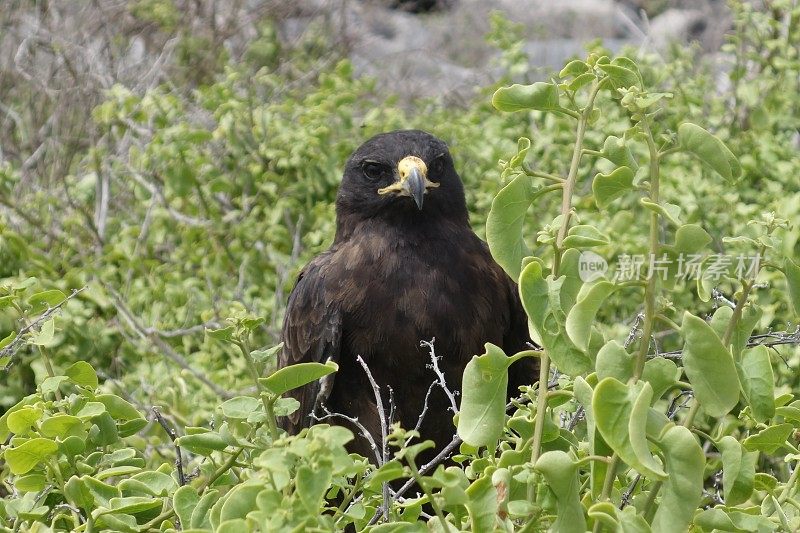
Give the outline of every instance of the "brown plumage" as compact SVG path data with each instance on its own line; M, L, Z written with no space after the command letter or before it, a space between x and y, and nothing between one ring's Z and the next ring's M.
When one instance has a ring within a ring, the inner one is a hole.
M323 403L329 410L357 418L380 441L380 426L373 391L356 357L361 354L381 388L392 387L396 408L395 419L408 429L415 427L428 389L434 378L427 350L419 344L434 337L441 368L451 389L460 389L463 369L473 355L483 353L484 342L495 343L510 355L527 348L529 340L526 317L517 294L516 285L493 260L486 245L470 229L462 184L445 143L426 132L411 130L381 134L364 143L347 161L336 204L337 228L332 246L305 266L289 299L283 330L284 347L279 364L285 366L301 362L335 360L341 369L328 378L292 392L302 407L280 423L292 434L314 422L308 415ZM445 394L436 388L429 399L429 410L420 429L423 438L434 440L439 448L450 442L455 430ZM509 393L517 393L517 386L535 381L536 361L524 357L510 369ZM365 439L358 437L351 449L369 458L373 457Z

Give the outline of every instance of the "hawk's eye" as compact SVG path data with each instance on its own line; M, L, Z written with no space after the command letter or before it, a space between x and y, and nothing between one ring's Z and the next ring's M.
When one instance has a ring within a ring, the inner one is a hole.
M441 154L434 159L430 164L429 169L429 177L432 181L437 182L441 180L442 175L445 171L446 159L445 154Z
M390 172L388 167L381 163L373 161L367 161L362 164L362 171L368 180L375 181L379 181L387 176Z

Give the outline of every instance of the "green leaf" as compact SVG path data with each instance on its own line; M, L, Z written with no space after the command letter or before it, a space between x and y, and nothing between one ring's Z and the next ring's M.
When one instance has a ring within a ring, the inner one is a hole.
M591 370L593 363L590 357L573 345L566 333L564 325L551 309L554 300L558 300L557 306L560 310L562 297L566 306L573 297L574 290L578 285L571 279L565 276L556 281L542 279L542 267L539 262L533 261L527 265L520 276L519 293L524 307L530 319L530 323L538 334L544 347L548 350L551 358L559 370L571 376L576 376ZM573 256L577 251L573 249L565 251L564 257Z
M120 513L133 515L160 508L164 505L160 498L156 498L135 496L133 497L124 497L112 498L109 503L114 514Z
M40 431L43 436L53 438L58 437L63 439L69 436L79 436L83 433L83 424L80 418L74 416L63 414L60 414L46 418L41 424Z
M182 436L175 440L176 444L190 452L205 456L209 456L214 451L222 451L227 447L227 443L218 433L212 432L202 433Z
M500 266L514 279L519 278L523 258L530 254L524 239L523 231L526 212L536 198L543 194L544 187L534 187L531 178L524 174L520 174L508 183L494 198L486 223L486 231L487 241L492 255Z
M132 476L128 481L132 480L140 482L147 486L152 496L166 496L173 493L177 487L177 483L170 475L157 471L145 471Z
M779 525L770 521L767 517L763 516L750 514L721 507L703 510L694 517L694 525L704 528L704 531L722 531L736 533L756 532L761 533L765 533L777 530Z
M594 391L592 402L592 410L596 426L603 438L622 460L642 474L660 480L666 479L666 475L661 466L650 453L646 438L646 429L648 413L653 391L649 383L639 381L630 387L613 378L608 377L599 382Z
M612 531L617 531L619 527L619 523L617 517L617 511L615 506L610 502L597 502L590 507L587 512L588 516Z
M632 377L634 369L634 360L632 356L628 354L624 347L615 340L611 340L600 349L596 357L596 362L595 366L597 374L597 379L601 381L607 377L612 377L623 383L628 381Z
M235 487L228 493L223 501L220 511L220 522L239 518L244 519L249 512L256 509L256 501L257 495L265 488L260 484L242 484Z
M562 244L564 248L585 248L606 245L610 243L609 238L594 227L589 225L577 225L569 229L568 235L564 240Z
M788 257L784 258L784 267L783 271L787 281L790 305L795 317L800 317L800 267L793 260Z
M492 482L491 477L485 476L473 482L465 491L468 498L467 509L472 525L472 532L494 531L498 505L498 498L497 491Z
M193 528L211 528L209 512L213 505L218 501L219 491L215 489L206 490L197 505L192 512L191 517L190 526Z
M249 396L237 396L222 403L220 407L224 416L229 418L246 420L250 414L258 410L263 409L262 403L259 399Z
M746 502L750 497L754 487L755 467L758 456L758 452L747 452L733 436L725 436L716 444L721 453L723 469L723 487L725 503L729 506L735 506Z
M263 350L254 350L250 352L250 356L255 362L260 363L265 363L273 359L282 348L284 345L283 341L277 345Z
M592 190L596 205L601 209L605 209L609 204L629 191L633 189L633 184L634 172L628 166L622 166L607 174L597 173L592 181Z
M15 489L21 492L39 492L46 486L47 478L44 474L28 474L26 475L17 477L13 483Z
M756 421L763 423L775 415L774 386L775 381L768 351L766 347L761 345L743 351L741 361L737 367L742 393L747 402L750 406L752 415Z
M328 361L324 364L318 363L301 363L282 368L278 370L266 378L260 378L259 383L275 395L280 395L286 392L303 386L332 373L338 371L338 365L332 361Z
M622 87L626 88L634 86L640 86L641 82L635 72L624 66L616 64L599 64L598 67L605 72L614 87Z
M761 308L751 303L747 303L743 309L742 315L734 328L730 343L735 360L740 361L741 357L741 351L745 348L750 336L759 322L763 313ZM721 306L714 314L709 323L714 330L720 337L724 335L733 314L733 310L727 306Z
M706 246L712 242L711 236L700 226L696 224L686 224L679 227L676 232L674 248L676 252L692 254L703 250Z
M84 361L78 361L66 369L64 373L72 382L80 386L95 389L98 387L98 379L95 371L91 365Z
M577 76L590 71L590 67L584 61L578 60L572 60L566 64L564 68L559 72L559 78L564 78Z
M588 345L592 324L599 309L607 297L616 290L616 286L608 281L602 280L591 284L587 284L581 287L576 303L569 311L566 318L566 331L569 337L578 348L585 351Z
M58 451L58 445L52 440L45 438L33 438L16 447L4 449L3 456L13 475L21 475L27 473L49 457Z
M119 396L112 394L100 394L95 397L95 400L103 404L106 410L114 419L121 420L131 420L141 418L143 417L136 407Z
M588 72L577 76L566 86L571 91L576 91L594 81L597 79L595 74L592 72Z
M317 467L313 469L305 465L297 468L295 483L295 490L307 512L311 515L317 514L322 506L323 499L331 481L332 472L330 467Z
M231 325L224 328L216 329L206 329L205 331L208 336L216 340L225 341L231 341L235 332L235 326Z
M184 485L176 490L173 496L173 507L179 519L186 529L190 527L192 513L197 506L200 499L197 489L190 485Z
M789 423L786 423L768 427L756 434L746 438L743 443L745 448L750 451L762 451L773 455L779 448L783 447L789 437L793 431L793 425Z
M94 504L94 497L92 493L84 482L76 476L72 476L65 485L64 491L64 495L71 504L83 509L90 509Z
M639 166L628 145L624 139L614 136L608 136L605 141L601 153L603 157L613 163L618 167L628 167L634 174Z
M31 335L30 342L35 345L42 346L46 346L53 342L54 336L54 319L51 318L42 325L39 331Z
M110 508L110 500L121 496L120 490L116 487L105 483L100 480L90 476L84 475L80 479L92 495L94 500L99 506Z
M28 298L28 303L31 307L30 313L38 314L65 301L67 297L63 292L57 289L56 289L39 292L34 294Z
M551 531L562 533L584 533L587 527L582 505L580 499L580 490L581 486L577 473L577 467L568 454L562 451L549 451L539 456L534 468L542 474L547 484L556 497L556 520L551 527Z
M462 377L462 397L459 415L457 432L463 441L474 447L486 446L496 441L502 435L505 419L505 408L508 377L507 370L512 361L500 348L490 343L485 344L486 353L480 356L474 356L466 366Z
M678 140L682 149L689 152L724 178L729 181L741 176L741 167L737 159L724 143L712 134L697 125L688 122L680 125L678 129Z
M703 320L685 311L681 328L681 333L685 340L682 356L685 372L694 389L695 396L707 414L713 417L721 417L728 413L737 405L739 398L738 375L731 355L712 328Z
M68 381L67 376L59 375L54 376L50 376L44 379L40 385L40 388L42 395L47 396L52 394L60 388L61 384Z
M8 416L7 421L7 425L10 431L16 435L26 435L29 431L40 419L43 413L42 409L32 406L27 406L15 411Z
M652 522L652 531L662 533L686 533L702 497L705 456L702 449L689 429L682 426L672 426L658 443L665 456L665 467L669 476L664 484L662 498Z
M560 109L558 89L556 85L544 82L537 82L530 85L515 84L509 87L502 87L495 92L492 98L492 105L500 111L509 112L524 110L530 110L551 111Z
M666 202L660 203L654 203L648 198L643 197L638 201L642 206L660 215L675 226L680 226L681 224L679 217L681 209L680 206Z
M10 344L15 339L17 335L17 331L11 331L7 336L2 339L0 339L0 349L4 348ZM1 366L6 366L4 365L0 365Z
M641 379L649 383L653 389L653 403L660 399L662 395L674 386L680 378L681 372L673 361L661 357L657 357L649 360L645 363Z

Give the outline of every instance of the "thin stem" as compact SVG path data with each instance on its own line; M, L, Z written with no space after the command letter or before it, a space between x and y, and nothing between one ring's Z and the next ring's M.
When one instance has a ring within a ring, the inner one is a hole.
M611 458L609 463L600 498L598 501L607 501L610 497L611 491L613 488L613 484L616 477L616 472L619 462L619 457L615 452ZM602 529L602 522L597 520L593 528L593 533L599 533Z
M527 164L523 162L522 167L524 173L529 176L542 178L551 181L558 183L564 183L566 180L562 177L547 173L536 170L532 168Z
M556 255L554 259L554 263L553 274L557 274L562 252L562 245L568 231L572 205L572 198L577 178L583 146L583 142L589 117L593 108L595 99L600 89L601 82L594 82L586 107L581 112L578 122L575 145L573 151L570 167L566 182L563 185L562 204L561 208L562 222L556 241Z
M642 375L653 329L656 312L657 282L659 278L650 271L645 290L644 315L641 342L636 356L633 376L631 382L635 383ZM649 154L650 201L656 205L659 201L659 156L648 120L644 119L640 123L645 131ZM659 249L659 214L653 210L650 214L649 243L649 251L651 260L657 257Z
M785 503L788 499L800 476L800 463L795 462L795 467L790 477L781 493L778 498L778 503L781 504Z
M280 396L269 397L267 392L261 384L259 380L260 376L257 366L251 357L249 347L246 339L239 342L235 342L242 352L244 356L247 365L253 377L254 383L265 410L270 436L274 442L280 437L277 425L276 416L274 410L274 403Z
M562 222L554 245L553 276L558 277L563 241L567 234L572 206L572 197L577 179L586 128L597 95L600 89L600 83L596 81L593 85L586 105L579 115L574 148L568 174L566 181L562 184L562 203L561 210ZM547 350L543 350L540 359L539 383L531 462L533 466L539 458L547 405L547 384L550 367L550 359ZM535 479L528 483L528 499L532 502L535 498Z

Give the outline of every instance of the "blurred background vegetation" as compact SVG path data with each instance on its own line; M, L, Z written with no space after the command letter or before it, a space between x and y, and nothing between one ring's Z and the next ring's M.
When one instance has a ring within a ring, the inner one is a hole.
M247 388L245 362L226 346L206 336L205 329L224 326L228 317L263 316L258 343L266 347L277 343L286 299L301 265L330 244L334 231L334 200L344 160L363 140L378 132L411 126L427 130L448 141L465 184L473 225L481 236L490 202L504 182L499 162L514 155L520 135L533 139L528 159L553 174L566 172L573 134L570 120L535 113L497 114L488 98L499 84L548 78L567 58L592 50L629 48L651 87L677 87L662 129L674 131L684 119L703 124L726 142L742 161L744 176L733 188L705 179L695 163L675 157L665 175L664 197L682 208L685 222L701 223L716 239L717 251L753 253L744 244L723 242L722 237L751 234L747 221L771 210L794 223L800 214L800 82L800 32L792 1L575 0L563 3L460 0L439 1L101 0L72 2L5 0L0 11L0 292L86 289L66 304L50 347L58 366L85 359L102 371L107 384L139 406L161 405L181 425L204 425L219 398ZM25 347L0 364L0 411L31 391L46 373L33 349ZM616 238L601 254L610 260L622 253L643 253L646 228L623 208L607 219L590 221ZM758 293L765 312L759 331L793 329L780 282ZM622 135L629 125L627 116L602 113L588 145L599 150L607 134ZM617 333L627 331L639 310L617 300L602 311ZM800 356L784 346L783 386L797 388ZM693 286L675 291L674 299L702 316L718 302L697 302ZM0 339L26 325L16 310L0 305ZM796 255L799 233L796 225L781 238L782 254ZM530 218L530 240L550 219L536 218L536 211L554 213L553 206L539 205ZM580 171L587 178L609 169L588 161ZM582 202L592 203L589 178L578 189ZM731 298L732 287L720 286L719 293Z

